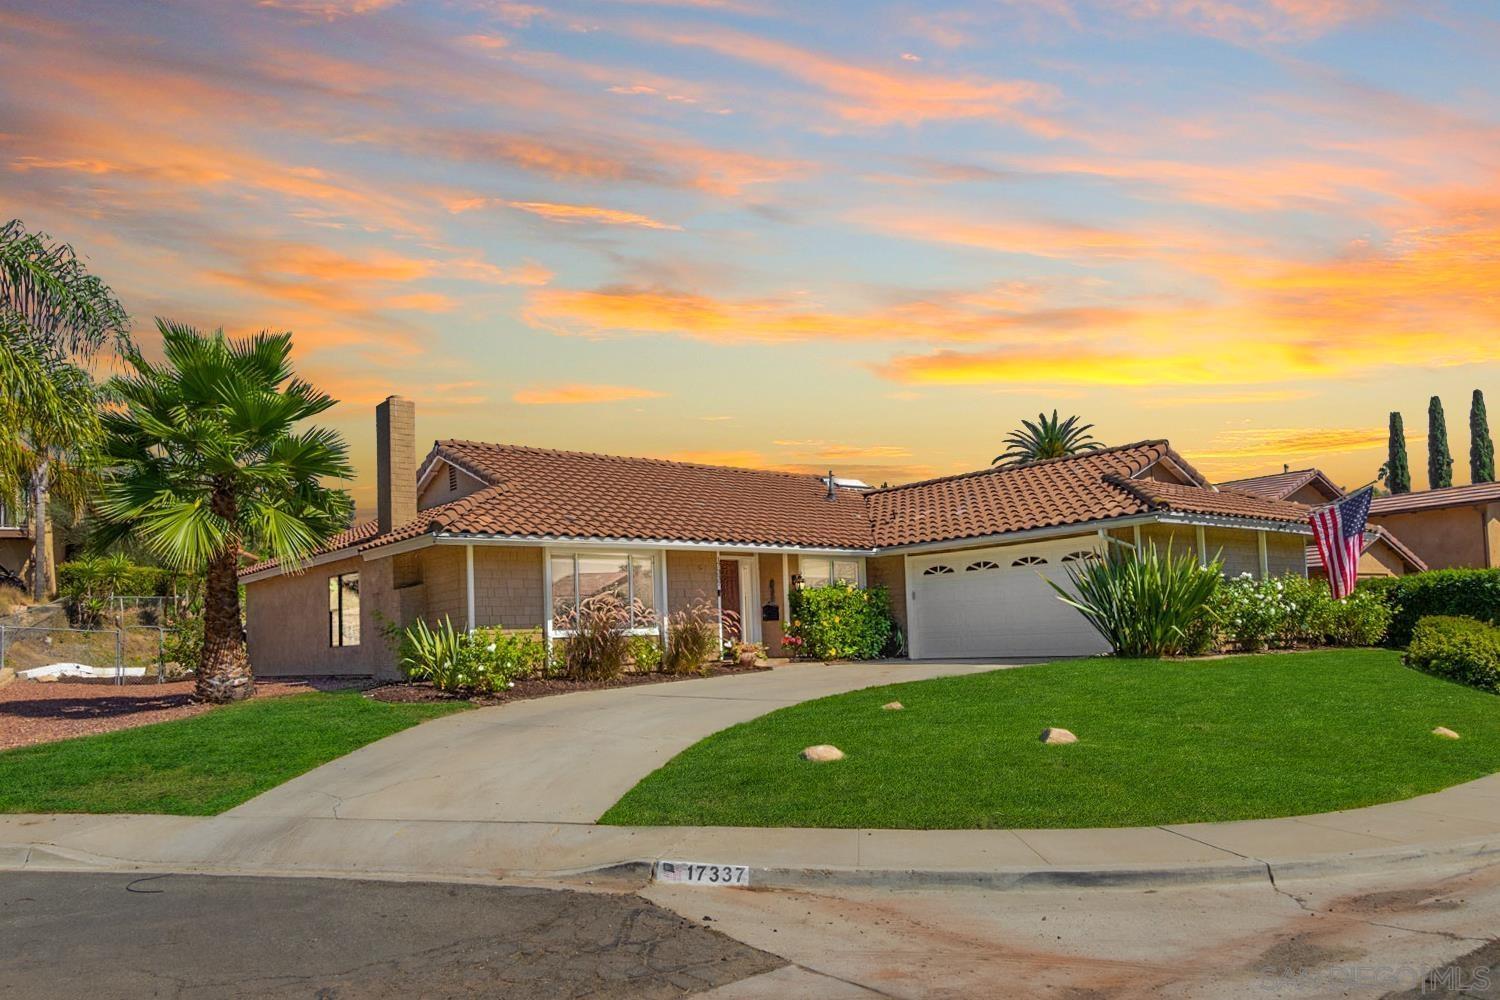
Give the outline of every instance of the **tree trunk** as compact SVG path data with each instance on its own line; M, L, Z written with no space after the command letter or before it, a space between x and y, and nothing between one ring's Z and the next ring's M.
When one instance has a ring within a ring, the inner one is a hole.
M253 676L244 642L239 600L237 575L239 547L237 542L231 541L223 552L210 561L206 574L203 618L204 640L196 678L196 695L208 703L226 703L251 697L254 692ZM211 502L214 511L233 525L237 506L233 493L216 492Z
M45 459L33 473L30 486L32 513L33 544L32 565L32 582L33 600L43 602L52 595L52 569L48 486L49 464Z

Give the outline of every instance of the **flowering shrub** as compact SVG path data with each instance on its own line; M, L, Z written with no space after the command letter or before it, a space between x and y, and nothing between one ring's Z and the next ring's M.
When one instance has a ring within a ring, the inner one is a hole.
M1390 610L1377 594L1360 590L1342 601L1333 601L1326 582L1291 574L1267 580L1256 580L1247 573L1224 582L1209 603L1204 625L1210 636L1204 648L1230 648L1248 652L1305 645L1365 646L1379 644L1390 619Z
M890 610L888 594L882 586L863 589L847 584L834 585L792 591L789 604L791 619L786 625L783 646L792 655L824 660L845 659L862 660L880 657L895 627Z
M663 656L662 646L656 636L640 635L630 635L627 641L628 653L634 672L654 672L660 668Z
M541 674L546 661L545 646L538 631L508 633L499 628L479 628L468 634L455 629L447 616L435 626L430 628L425 621L419 620L401 632L399 638L399 663L409 680L429 680L438 690L451 693L489 694L514 686L515 681Z

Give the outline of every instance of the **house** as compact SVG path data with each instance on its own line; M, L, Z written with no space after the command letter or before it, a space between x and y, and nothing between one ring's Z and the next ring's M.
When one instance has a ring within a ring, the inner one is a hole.
M1215 487L1161 439L1013 468L982 470L877 490L828 477L455 440L438 441L419 466L416 459L413 403L393 396L377 407L377 517L347 530L298 567L265 561L243 569L250 658L259 674L395 674L395 656L384 636L389 627L447 616L459 627L539 628L551 638L564 633L566 614L576 601L608 588L635 605L634 632L659 634L670 614L698 604L738 612L729 629L779 652L787 589L838 582L886 587L913 658L1075 655L1104 651L1102 640L1042 579L1065 580L1069 563L1090 557L1109 544L1173 543L1205 558L1221 551L1230 574L1305 572L1308 507Z
M30 525L20 505L0 498L0 584L23 585L30 572L34 544Z
M1233 490L1269 499L1294 501L1312 507L1326 506L1347 494L1318 469L1291 470L1285 465L1282 473L1239 479L1218 484L1223 490ZM1360 578L1399 576L1427 570L1428 564L1392 531L1375 523L1373 517L1371 529L1366 532L1363 549L1357 572ZM1306 555L1309 576L1326 578L1326 571L1316 545L1309 545Z
M1378 497L1372 502L1370 521L1396 534L1431 568L1500 568L1500 483L1482 483Z

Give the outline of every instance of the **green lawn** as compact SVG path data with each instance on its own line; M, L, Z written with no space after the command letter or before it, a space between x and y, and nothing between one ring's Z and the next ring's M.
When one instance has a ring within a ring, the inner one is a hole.
M1500 770L1500 699L1402 667L1398 653L1382 650L1336 650L1184 661L1080 660L862 690L793 706L715 734L689 748L638 784L600 819L607 824L911 828L1031 828L1125 826L1282 816L1361 806L1427 793ZM814 764L797 759L802 747L831 742L849 755L841 762ZM1068 746L1042 746L1037 736L1047 724L1072 729L1081 742ZM1455 742L1429 734L1439 724L1461 733ZM880 710L891 699L905 703L905 711Z
M186 719L0 752L0 812L216 814L326 762L412 725L469 706L461 702L397 704L374 701L352 691L267 698L219 708Z

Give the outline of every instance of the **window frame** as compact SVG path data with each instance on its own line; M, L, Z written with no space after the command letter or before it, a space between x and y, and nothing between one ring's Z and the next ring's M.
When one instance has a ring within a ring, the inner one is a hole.
M336 573L329 576L328 640L329 648L353 648L361 645L362 635L359 618L360 611L359 594L359 570L351 570L340 573ZM351 576L354 582L353 591L357 598L353 609L355 638L353 642L346 641L345 618L348 611L345 606L345 580Z
M798 577L803 588L835 585L839 583L846 583L857 588L863 588L865 584L865 563L856 556L816 556L798 555ZM826 564L828 576L821 583L808 582L806 570L810 563ZM847 581L839 578L834 569L837 563L848 563L854 566L854 579Z
M579 577L578 562L580 558L619 559L626 562L627 606L633 607L636 594L636 562L645 562L650 568L651 610L657 622L648 627L635 624L632 613L632 623L625 633L629 635L655 636L660 634L662 620L661 561L657 552L639 552L627 550L561 549L546 549L545 572L548 632L552 637L563 638L575 634L576 630L562 627L557 616L557 598L553 568L554 560L567 559L571 562L574 600L579 600Z

